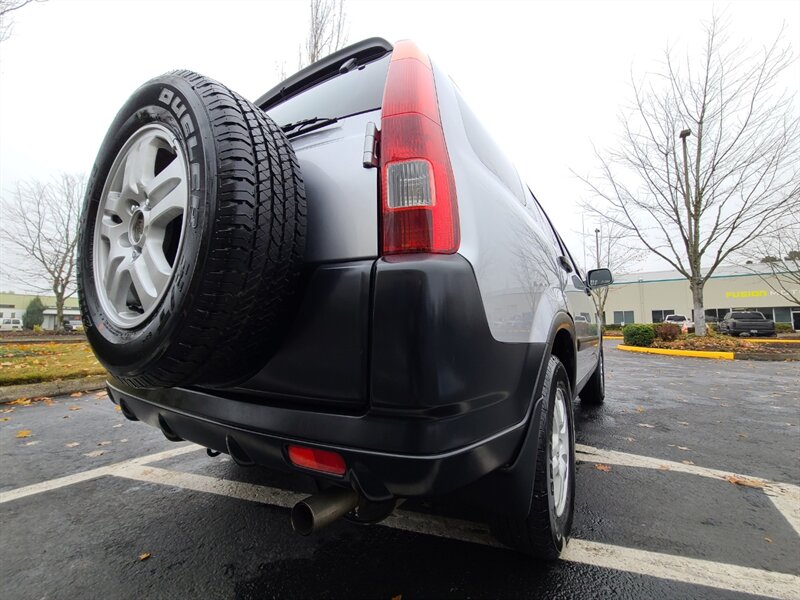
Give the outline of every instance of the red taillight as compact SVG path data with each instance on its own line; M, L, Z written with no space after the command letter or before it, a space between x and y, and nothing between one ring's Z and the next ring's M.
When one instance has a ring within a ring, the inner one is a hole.
M342 456L337 453L329 451L298 446L290 445L288 448L288 455L291 462L296 466L320 472L337 475L344 475L346 468L345 462Z
M456 193L453 175L442 129L433 73L428 59L411 41L401 41L395 45L389 67L383 98L380 153L382 221L382 255L414 252L453 253L458 250L460 239Z

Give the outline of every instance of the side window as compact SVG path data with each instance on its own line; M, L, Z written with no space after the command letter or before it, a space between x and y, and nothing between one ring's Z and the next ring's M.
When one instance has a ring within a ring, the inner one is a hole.
M548 237L553 243L556 250L559 254L562 254L560 241L549 219L537 200L535 196L531 193L531 201L529 202L527 207L534 218Z
M492 138L466 103L460 93L456 93L466 134L472 148L475 153L484 165L509 189L522 204L526 205L526 200L523 185L515 168Z

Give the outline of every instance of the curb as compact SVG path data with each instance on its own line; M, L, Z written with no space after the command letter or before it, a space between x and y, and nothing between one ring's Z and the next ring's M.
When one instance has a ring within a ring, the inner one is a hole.
M102 389L106 387L106 375L74 379L59 380L53 381L0 387L0 405L20 398L32 398L44 396L54 396L83 391Z
M740 338L749 342L768 344L774 343L783 344L800 344L800 340L791 339L761 338Z
M606 340L622 340L625 339L621 336L603 336L603 339Z
M735 357L733 352L719 352L705 351L683 350L664 349L658 348L644 348L632 346L618 345L617 349L630 352L634 352L674 356L678 356L702 358L728 360L733 360Z

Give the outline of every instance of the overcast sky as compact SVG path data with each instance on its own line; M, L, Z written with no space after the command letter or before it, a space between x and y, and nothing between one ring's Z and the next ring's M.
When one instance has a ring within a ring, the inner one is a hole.
M596 2L409 1L395 2L346 0L350 42L377 35L390 41L411 38L447 71L537 195L580 261L583 255L579 201L590 196L569 169L585 174L595 169L592 146L609 147L619 132L618 115L630 96L630 74L658 70L666 45L697 47L703 36L701 25L715 9L728 15L730 36L756 48L772 42L782 26L797 55L800 38L800 2ZM107 127L132 90L149 78L175 68L189 68L219 80L252 100L277 83L277 64L285 60L289 74L296 69L298 49L306 34L307 1L196 1L51 0L17 12L12 38L0 45L0 193L10 194L18 179L45 179L60 172L88 173ZM800 61L795 61L784 85L800 88ZM668 268L656 259L648 259L641 268ZM3 268L0 290L20 285L9 282ZM594 231L595 221L587 216L586 231Z

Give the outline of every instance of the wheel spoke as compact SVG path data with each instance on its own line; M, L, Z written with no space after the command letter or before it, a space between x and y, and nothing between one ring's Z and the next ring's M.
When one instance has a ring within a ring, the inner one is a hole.
M123 223L115 223L109 219L103 219L103 220L100 226L100 232L102 237L107 239L111 245L112 254L117 246L129 246L130 244L127 238L128 227Z
M132 196L137 198L141 197L144 191L144 180L152 176L154 168L157 149L155 142L156 137L151 134L144 137L130 149L125 160L123 177L122 196Z
M145 183L144 188L147 195L152 203L157 203L170 193L180 184L185 182L186 176L184 166L180 160L175 158L160 172L151 179Z
M164 254L160 242L148 238L139 261L143 262L148 272L150 278L155 288L156 294L160 294L166 286L171 275L172 270Z
M127 310L126 301L131 282L130 270L132 262L130 256L120 255L113 256L109 255L109 260L107 265L106 278L104 282L108 297L111 303L118 311L122 312Z
M132 282L142 306L143 311L148 311L156 301L158 296L158 291L143 256L139 256L133 263L130 273Z
M150 217L151 227L155 226L162 229L174 218L182 215L185 209L187 198L187 189L184 181L178 181L177 185L169 191L166 195L151 206Z
M107 196L103 209L106 214L115 215L119 217L123 222L130 218L129 212L127 209L127 203L123 200L121 192L110 191Z

